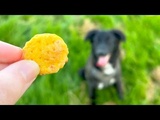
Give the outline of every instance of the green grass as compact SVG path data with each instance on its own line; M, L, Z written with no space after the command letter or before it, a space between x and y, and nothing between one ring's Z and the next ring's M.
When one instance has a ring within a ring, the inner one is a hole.
M155 92L151 99L147 99L147 92L150 88L149 89L149 85L152 81L149 75L152 69L153 69L160 64L160 28L159 24L160 20L160 16L153 16L117 15L114 16L110 15L106 16L102 15L93 15L95 16L87 15L76 16L68 15L61 15L57 16L47 15L42 16L34 15L12 15L8 16L0 16L0 40L1 40L20 47L23 47L26 41L27 41L36 34L45 32L54 33L62 37L67 44L69 49L69 60L67 64L58 73L49 75L39 76L32 85L19 100L17 103L17 105L27 104L26 105L34 104L55 105L87 105L89 102L89 100L86 82L81 80L77 73L79 69L84 66L90 52L90 46L89 42L84 42L84 36L83 32L81 28L85 20L88 19L102 29L110 29L115 28L123 30L127 38L126 42L122 43L122 47L125 52L125 56L122 60L122 71L125 94L125 97L123 101L120 101L117 96L116 90L112 87L99 91L97 91L98 96L97 99L97 104L104 104L109 102L113 102L120 105L122 104L133 105L138 104L142 105L147 104L160 104L160 90L158 86L154 88Z

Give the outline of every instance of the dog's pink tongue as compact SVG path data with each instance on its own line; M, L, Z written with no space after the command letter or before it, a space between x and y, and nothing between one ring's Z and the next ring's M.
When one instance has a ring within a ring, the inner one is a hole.
M108 55L106 56L101 56L99 57L96 65L99 67L103 67L104 66L108 63L110 56Z

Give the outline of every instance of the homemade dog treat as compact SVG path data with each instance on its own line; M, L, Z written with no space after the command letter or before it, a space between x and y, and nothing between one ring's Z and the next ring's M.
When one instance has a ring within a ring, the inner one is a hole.
M63 68L65 64L68 60L67 54L68 56L69 52L69 51L67 46L63 40L62 38L55 34L48 33L44 33L42 34L38 34L34 36L27 42L23 48L23 59L28 60L32 60L36 62L39 65L40 69L40 75L49 74L58 72L60 68Z

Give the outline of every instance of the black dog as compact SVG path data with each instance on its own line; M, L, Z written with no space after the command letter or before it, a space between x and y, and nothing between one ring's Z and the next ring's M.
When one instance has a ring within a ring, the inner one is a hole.
M90 41L92 46L92 51L86 66L79 71L80 76L84 79L87 80L89 91L89 95L91 99L91 104L93 105L97 103L95 103L96 95L96 89L100 89L113 85L116 87L118 94L119 98L122 99L123 99L123 93L121 77L120 58L119 59L120 51L120 43L121 41L125 41L125 36L121 31L117 30L112 30L108 31L102 30L91 30L87 35L85 39Z

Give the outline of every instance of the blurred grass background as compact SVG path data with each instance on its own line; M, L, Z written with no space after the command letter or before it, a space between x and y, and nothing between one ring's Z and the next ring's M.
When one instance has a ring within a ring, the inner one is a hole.
M114 28L122 30L125 34L127 39L126 43L122 43L123 58L122 61L122 71L125 94L125 97L123 101L120 101L117 96L117 94L113 86L106 89L97 92L98 96L97 99L97 103L105 105L111 104L122 105L120 104L129 105L160 104L160 86L159 88L160 71L155 73L154 75L159 77L156 81L151 77L152 73L160 64L160 16L129 15L84 15L42 15L44 16L36 15L0 15L0 40L21 47L32 37L36 34L43 33L54 33L62 37L68 46L69 50L69 60L67 64L58 73L49 75L39 76L33 84L20 99L17 103L17 105L30 105L34 104L51 105L85 105L89 104L89 100L86 82L81 79L78 75L78 70L84 66L90 52L90 46L89 42L84 42L84 37L87 31L95 28L104 29L110 29Z

